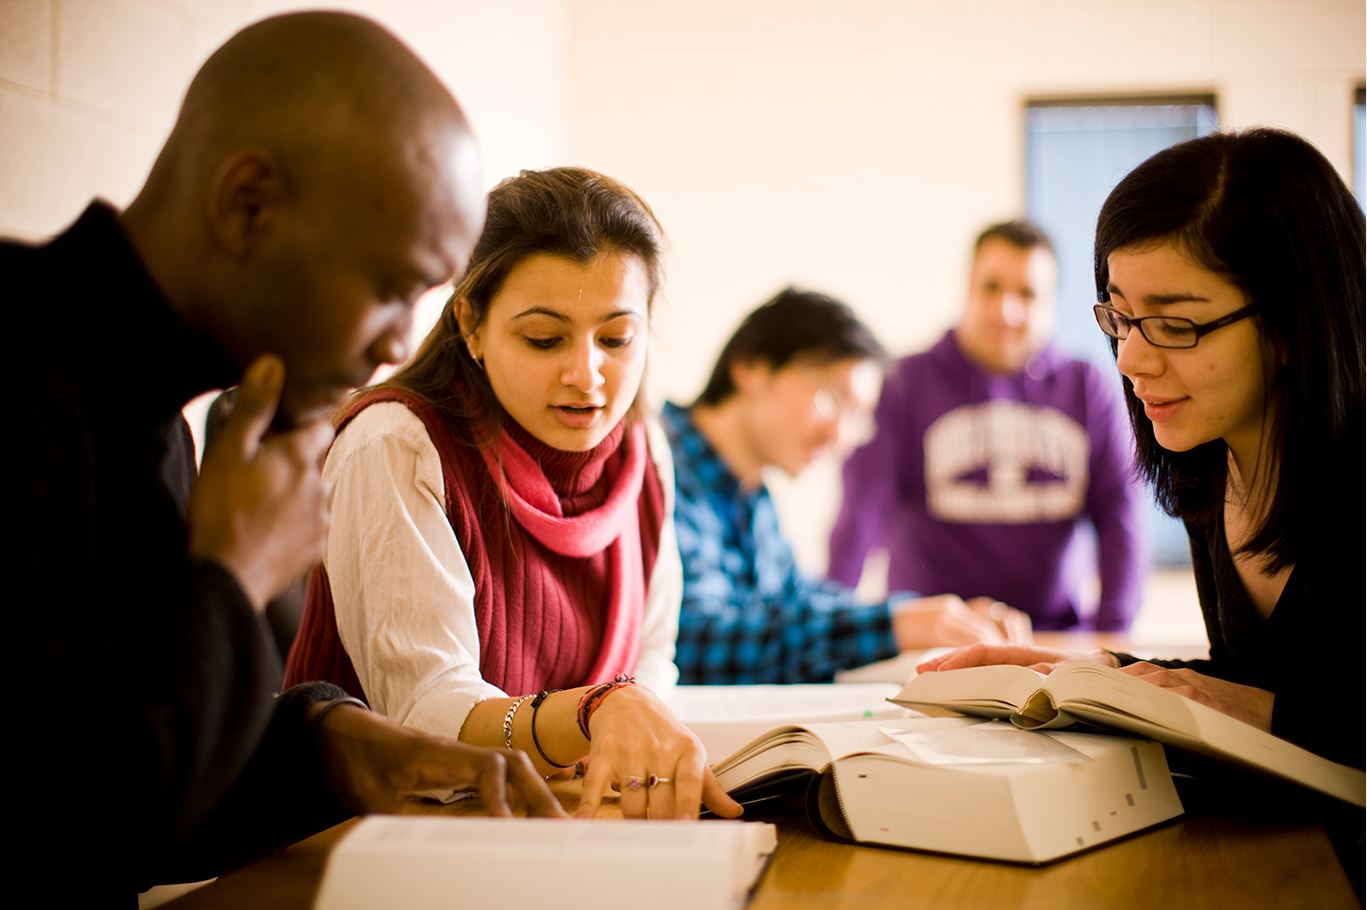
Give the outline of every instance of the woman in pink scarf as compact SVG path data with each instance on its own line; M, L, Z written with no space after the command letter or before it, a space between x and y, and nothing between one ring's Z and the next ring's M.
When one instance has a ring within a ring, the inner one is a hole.
M649 207L627 187L588 170L564 168L512 177L492 191L484 233L452 298L415 357L387 382L361 393L343 415L323 473L333 487L332 526L324 565L314 572L300 632L288 662L287 679L331 679L408 726L473 743L523 749L545 775L589 759L579 814L591 817L608 789L617 789L627 817L696 817L700 802L726 816L741 810L715 783L700 744L659 699L677 677L672 660L682 580L672 521L673 478L667 443L636 401L646 363L651 305L660 280L661 230Z

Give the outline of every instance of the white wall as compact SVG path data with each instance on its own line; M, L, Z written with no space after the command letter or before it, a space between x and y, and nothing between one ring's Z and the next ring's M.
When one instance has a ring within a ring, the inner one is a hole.
M847 298L897 353L925 347L953 322L962 298L969 240L982 225L1023 208L1023 112L1026 99L1161 92L1213 93L1225 128L1270 123L1297 131L1318 145L1347 178L1350 173L1350 104L1364 71L1364 8L1361 0L1029 0L845 0L839 4L790 0L697 0L670 4L612 0L571 0L568 157L626 180L654 205L674 244L651 376L656 392L687 399L699 392L712 359L743 313L786 283L801 283ZM802 563L817 570L825 565L825 536L838 499L838 472L827 465L814 467L800 484L771 483Z
M139 188L171 126L185 88L204 58L241 26L277 11L317 7L321 4L280 0L0 0L0 235L39 238L51 235L73 220L92 196L101 195L117 205L127 204ZM561 90L567 57L563 0L519 0L518 4L483 3L478 0L353 1L331 4L378 18L416 49L461 99L475 125L486 157L488 183L517 168L553 164L562 158L565 106Z

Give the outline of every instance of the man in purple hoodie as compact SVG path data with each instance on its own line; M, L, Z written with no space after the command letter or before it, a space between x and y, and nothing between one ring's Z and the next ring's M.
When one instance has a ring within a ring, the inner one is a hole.
M927 352L901 359L890 372L877 409L877 435L845 463L843 505L831 535L829 577L852 585L858 582L868 552L885 546L889 556L889 589L949 591L964 597L989 596L1030 613L1036 631L1085 627L1101 631L1126 630L1138 606L1143 566L1141 492L1131 477L1132 440L1116 386L1091 364L1067 357L1047 343L1055 315L1056 262L1049 238L1033 223L1014 221L988 227L976 240L966 307L960 323ZM1083 522L1096 526L1097 563L1089 564ZM1100 602L1090 611L1091 581L1100 574Z

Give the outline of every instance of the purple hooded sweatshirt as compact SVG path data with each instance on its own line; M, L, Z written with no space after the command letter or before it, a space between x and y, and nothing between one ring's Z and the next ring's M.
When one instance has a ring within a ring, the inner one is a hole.
M877 411L877 435L845 462L843 507L831 533L829 577L856 585L867 553L880 547L889 550L889 589L992 597L1029 613L1037 630L1091 628L1101 631L1126 630L1137 609L1145 560L1142 545L1142 491L1132 477L1133 441L1117 388L1091 363L1068 358L1050 346L1033 358L1019 375L988 375L965 359L951 331L929 351L900 360L889 373ZM1097 565L1092 566L1082 530L1087 519L1097 528ZM1082 606L1098 572L1102 588L1096 613L1087 616Z

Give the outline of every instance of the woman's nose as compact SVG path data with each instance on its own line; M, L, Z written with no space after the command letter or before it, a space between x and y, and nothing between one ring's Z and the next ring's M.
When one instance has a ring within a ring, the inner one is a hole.
M1117 340L1117 354L1116 359L1117 367L1123 375L1133 380L1137 375L1153 375L1161 370L1162 354L1160 350L1150 343L1137 326L1132 326L1126 338Z
M570 359L566 366L561 378L562 383L584 392L592 391L603 384L603 378L601 370L603 356L596 346L590 343L576 346L570 351Z

